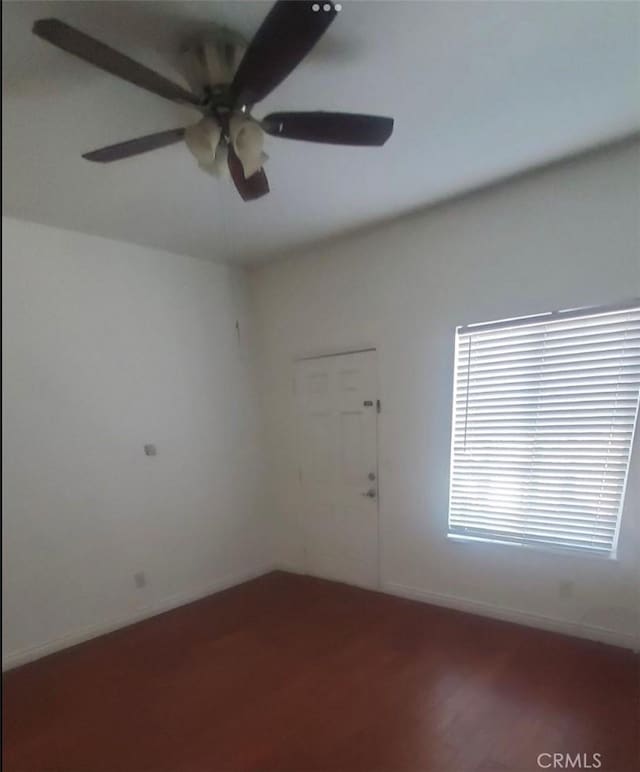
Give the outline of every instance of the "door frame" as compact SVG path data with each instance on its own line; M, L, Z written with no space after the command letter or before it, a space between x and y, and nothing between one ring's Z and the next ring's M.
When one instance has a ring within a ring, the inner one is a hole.
M295 444L296 454L299 455L300 432L300 409L296 387L296 366L299 362L353 354L375 352L376 356L375 379L376 405L380 405L379 388L379 347L374 344L364 344L357 346L334 349L318 349L292 356L292 375L295 421ZM380 420L381 410L376 408L375 416L376 420L376 478L377 486L376 509L376 574L375 589L380 590L382 586L380 502L381 494L380 463ZM302 515L301 508L304 504L302 480L300 474L296 474L298 499L300 503L296 513L296 520L300 534L304 533L300 519ZM304 562L305 574L308 574L308 562L306 546L303 542Z

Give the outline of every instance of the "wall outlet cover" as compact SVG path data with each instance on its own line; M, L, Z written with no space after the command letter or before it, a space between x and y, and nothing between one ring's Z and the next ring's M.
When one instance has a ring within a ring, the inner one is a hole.
M134 580L136 588L142 588L146 586L146 576L144 572L139 572L134 574Z
M560 581L558 584L558 593L559 597L564 598L568 598L573 595L574 585L573 581L568 580L566 581Z

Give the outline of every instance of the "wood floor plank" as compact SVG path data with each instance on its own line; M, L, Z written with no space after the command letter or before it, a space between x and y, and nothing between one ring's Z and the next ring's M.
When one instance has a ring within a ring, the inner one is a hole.
M3 768L8 772L310 772L538 772L538 753L601 754L603 772L638 772L640 768L640 673L638 656L628 651L418 603L321 580L275 572L264 577L16 669L3 675Z

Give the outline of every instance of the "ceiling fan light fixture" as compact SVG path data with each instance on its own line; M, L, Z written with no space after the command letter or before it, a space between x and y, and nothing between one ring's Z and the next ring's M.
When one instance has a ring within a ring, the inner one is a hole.
M263 152L264 138L264 133L257 122L242 113L234 113L229 120L229 131L234 150L241 163L245 178L249 178L261 168L267 157Z
M228 145L225 140L221 140L218 145L216 151L213 166L213 171L218 177L227 178L230 176L228 162Z
M211 166L214 162L221 135L221 129L217 122L211 117L206 117L196 124L186 128L185 133L185 141L189 149L196 159L201 167L206 167Z
M225 140L221 139L217 147L213 160L205 163L200 162L198 165L201 170L213 176L224 179L230 177L228 162L228 146Z
M179 127L118 143L83 154L86 160L105 163L138 155L184 140L202 170L218 176L230 176L243 201L252 201L266 195L270 188L263 166L267 158L263 151L264 133L282 138L329 144L370 147L383 145L393 132L393 119L380 116L320 111L275 113L258 122L249 115L254 105L269 95L305 58L325 33L340 9L340 4L322 3L323 13L308 13L320 9L320 4L277 0L248 44L234 32L218 27L189 41L183 49L182 73L191 86L190 91L96 39L55 18L37 19L32 32L42 40L120 79L173 102L194 107L206 117L188 128Z

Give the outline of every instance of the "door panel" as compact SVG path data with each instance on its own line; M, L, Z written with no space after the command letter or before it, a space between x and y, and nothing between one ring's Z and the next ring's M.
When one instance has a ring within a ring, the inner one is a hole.
M296 389L299 410L298 439L302 494L301 518L308 573L368 587L376 587L378 583L378 516L376 376L376 351L367 351L301 361L296 364ZM375 497L365 495L371 490Z

